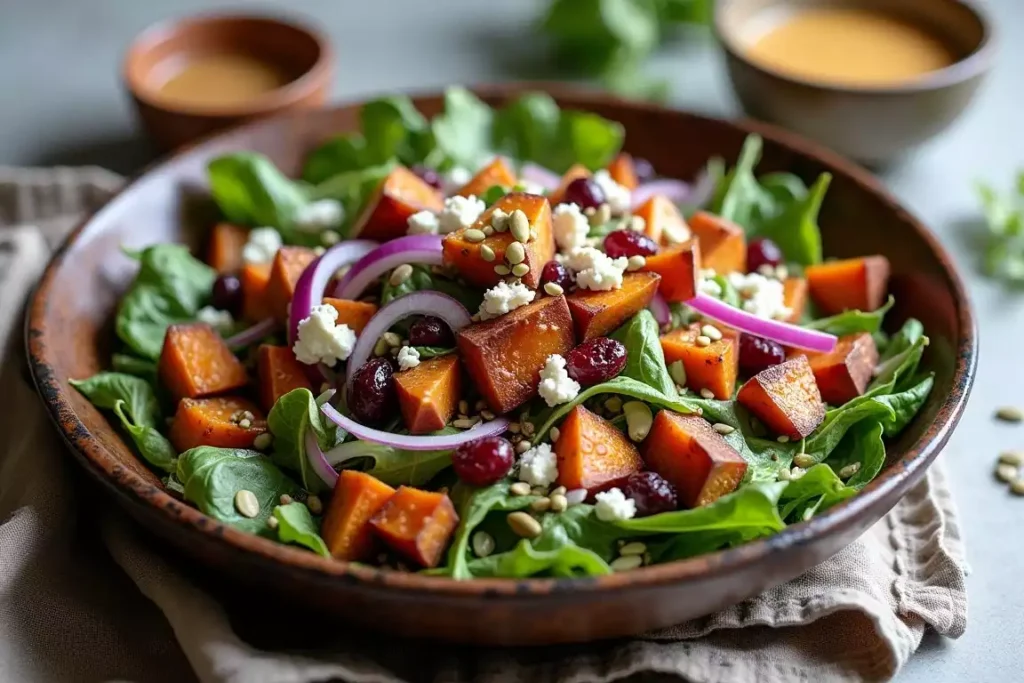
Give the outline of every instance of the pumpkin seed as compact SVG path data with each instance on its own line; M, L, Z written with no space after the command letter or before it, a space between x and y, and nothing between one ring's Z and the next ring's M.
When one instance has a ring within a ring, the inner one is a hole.
M530 509L535 512L544 512L551 508L551 502L550 498L546 497L542 497L537 499L530 503Z
M493 262L497 256L494 251L489 245L481 245L480 250L480 254L482 259L488 262Z
M701 388L700 393L701 397L705 399L710 400L715 398L714 392L706 388Z
M485 225L482 229L482 233L483 232L485 236L492 236L495 232L493 227L489 225Z
M781 435L776 438L777 442L782 443L787 443L790 441L790 437L787 435Z
M278 519L274 516L270 516L267 520L267 524L268 528L272 529L276 529L279 525Z
M389 280L391 286L399 286L411 277L413 270L412 266L408 264L401 264L393 270Z
M706 324L701 327L701 334L713 341L717 341L722 339L722 332L716 327L710 324Z
M641 542L630 542L622 546L619 550L620 556L629 556L633 555L642 556L648 550L645 544Z
M646 223L645 219L639 216L632 216L629 218L628 225L629 229L638 232L645 232L646 228Z
M996 411L995 416L997 419L1008 422L1018 423L1024 420L1024 411L1016 407L1011 406L1007 407L1001 407Z
M1002 463L1015 466L1021 466L1024 462L1024 452L1018 451L1008 451L1000 454L999 457L999 462Z
M643 563L643 557L636 555L630 555L617 558L610 563L610 568L616 572L623 572L638 569Z
M706 347L710 345L712 340L707 336L702 334L696 337L695 344L699 347Z
M544 284L544 289L547 294L551 296L558 296L564 293L564 289L556 283L552 282L549 282Z
M805 469L814 466L817 462L814 457L806 454L797 454L792 461L794 465Z
M724 435L730 434L735 431L735 428L727 424L723 423L715 423L712 428L718 433Z
M530 444L527 440L523 440L516 444L515 449L517 453L522 454L526 452L530 448Z
M623 408L623 402L621 398L617 396L612 396L604 401L603 405L610 413L619 413Z
M515 209L509 217L509 229L515 241L524 243L530 241L530 226L529 221L525 213L519 209Z
M341 238L340 234L336 231L332 230L325 230L320 236L322 244L325 246L331 246L338 243Z
M389 347L396 348L401 346L401 337L396 333L388 331L384 333L381 337L385 340Z
M499 275L504 276L508 275L512 272L509 267L503 264L498 265L494 266L494 272Z
M627 270L631 272L640 270L646 266L646 258L642 255L633 255L628 258L627 263Z
M550 508L552 512L562 512L567 509L568 505L567 497L563 494L551 494L550 499L551 503Z
M861 467L861 462L855 462L841 468L838 473L840 478L845 479L849 479L858 473Z
M511 485L509 489L511 494L517 496L525 496L530 494L531 488L527 482L516 482Z
M234 505L237 511L243 516L251 519L257 517L260 511L260 505L256 496L252 491L245 489L238 490L234 497Z
M560 436L560 430L556 427L552 427L549 432L549 437L552 443L556 442Z
M529 273L530 269L528 265L524 263L520 263L512 267L511 274L517 277L522 277Z
M307 497L306 504L312 514L319 515L323 512L323 505L321 499L316 494Z
M675 383L680 386L685 386L687 379L685 368L681 360L677 360L670 364L668 368L670 376Z
M1018 467L1007 464L1002 464L996 467L996 475L999 480L1005 483L1009 483L1017 479L1019 471Z
M379 357L384 356L390 351L390 347L382 336L376 343L374 347L374 355Z
M477 531L473 536L471 541L474 554L481 558L489 556L495 550L495 540L490 534L484 531Z
M588 494L586 489L575 489L568 491L565 495L567 502L569 506L577 505L583 503L586 499Z
M266 432L265 433L258 435L254 440L253 444L256 449L261 451L266 450L273 444L273 437L270 433Z
M524 538L536 538L541 534L542 530L541 524L534 518L525 512L519 511L510 513L507 517L507 523L515 534Z
M471 228L466 230L464 234L464 238L469 242L476 243L484 241L486 236L482 230L474 228Z
M646 438L651 428L653 421L653 415L651 410L645 403L638 401L630 401L623 404L623 411L626 417L628 435L634 442L641 442Z
M505 253L505 257L508 262L513 265L521 263L525 260L525 249L522 243L517 241L510 244L508 246Z
M1011 483L1010 488L1011 492L1016 495L1024 496L1024 479L1017 479Z
M247 418L239 419L238 426L244 429L248 429L252 427L252 421Z
M501 209L495 209L491 217L491 225L494 229L496 231L500 233L508 230L508 219L509 217L507 213Z

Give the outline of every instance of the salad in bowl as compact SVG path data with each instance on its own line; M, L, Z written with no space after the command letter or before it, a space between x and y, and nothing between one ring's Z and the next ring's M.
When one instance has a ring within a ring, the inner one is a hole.
M526 94L495 110L462 88L451 88L442 113L427 121L406 98L390 97L363 106L360 131L330 139L309 154L301 179L286 178L266 157L247 152L221 156L208 165L210 192L221 213L201 259L179 244L158 244L127 253L140 270L118 306L112 370L71 382L91 402L110 413L168 490L224 524L334 559L460 579L595 576L681 559L771 535L852 497L882 470L886 442L908 426L932 390L932 375L918 367L929 338L915 319L886 335L888 260L880 254L826 261L816 220L830 180L824 174L810 186L789 173L756 174L761 140L751 135L734 166L713 158L695 184L659 177L650 164L623 151L622 126L591 113L560 109L546 94Z

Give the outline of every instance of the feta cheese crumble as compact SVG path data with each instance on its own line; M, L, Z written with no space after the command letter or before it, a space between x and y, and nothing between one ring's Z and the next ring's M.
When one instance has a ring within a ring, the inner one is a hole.
M417 367L420 363L420 354L416 348L409 346L404 346L399 351L397 355L397 361L400 371L408 370Z
M573 203L559 204L554 208L552 225L555 241L560 251L570 251L585 244L590 228L587 217L582 213L579 206Z
M479 311L480 320L488 320L499 316L532 302L536 296L536 292L530 289L520 282L509 283L502 281L492 288L485 291Z
M242 250L242 256L245 263L250 264L264 264L272 262L277 252L283 244L281 237L276 229L268 227L259 227L250 230L247 241Z
M579 393L581 387L579 383L569 377L566 368L566 359L562 356L555 353L547 357L545 366L540 370L540 382L538 388L538 392L550 408L565 403L574 399Z
M762 318L784 320L792 314L792 310L785 306L785 294L784 285L781 281L756 273L744 274L736 272L728 274L728 281L737 291L741 298L741 306L743 310Z
M431 211L427 210L423 210L414 214L407 219L407 234L411 235L424 234L438 234L440 229L440 224L438 215Z
M341 203L333 199L326 198L314 201L300 208L295 217L295 228L301 232L318 233L324 230L338 228L343 224L345 217L345 212Z
M721 298L723 291L719 283L712 278L716 278L716 272L712 269L702 269L699 274L698 288L700 292L716 298Z
M519 471L520 480L533 486L548 487L558 479L557 455L552 451L550 444L542 443L537 446L526 451L521 457Z
M311 365L322 363L331 366L340 361L346 360L350 355L356 342L356 336L352 329L346 324L337 325L338 312L330 305L321 304L313 307L309 317L302 319L298 326L297 339L293 346L293 351L300 362Z
M196 317L198 321L209 325L219 333L223 334L231 331L234 325L234 319L229 311L217 309L211 306L205 306L197 311Z
M473 195L467 197L455 196L445 199L444 207L439 216L439 229L441 234L447 234L462 228L467 228L473 225L486 208L485 203Z
M442 189L446 195L457 191L471 180L473 175L469 169L457 165L442 175Z
M609 522L622 521L633 518L636 514L636 504L632 499L626 498L622 491L616 487L604 492L600 492L595 495L596 502L594 507L595 513L599 520Z
M593 174L593 179L598 186L603 190L605 196L605 200L613 214L622 214L626 213L630 210L632 200L630 190L616 182L610 175L607 170L602 169L597 171Z
M622 284L623 274L628 266L628 260L625 256L613 259L603 252L593 247L581 247L572 251L566 264L576 273L576 285L581 288L596 291L606 291L620 288Z

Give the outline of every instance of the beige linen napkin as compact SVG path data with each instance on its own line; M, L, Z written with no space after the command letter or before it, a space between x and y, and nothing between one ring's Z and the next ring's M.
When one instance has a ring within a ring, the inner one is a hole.
M938 465L889 515L850 547L797 579L718 614L630 640L590 646L513 650L442 647L319 625L300 618L269 623L254 611L225 606L190 578L189 570L160 555L145 533L106 505L73 465L24 377L20 317L24 299L48 258L49 248L67 231L77 215L94 207L120 184L120 178L99 169L0 170L0 232L0 348L6 348L0 382L0 585L0 680L6 683L101 680L296 683L335 680L357 683L411 683L415 681L478 681L482 683L575 683L632 680L690 680L700 683L889 680L916 650L927 627L955 639L966 628L965 562L955 512L942 468ZM30 220L36 227L9 227Z

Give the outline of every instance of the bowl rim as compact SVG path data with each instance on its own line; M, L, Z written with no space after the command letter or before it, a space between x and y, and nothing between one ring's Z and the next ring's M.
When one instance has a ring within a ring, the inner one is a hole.
M749 58L737 42L736 29L728 27L725 16L727 6L745 0L720 0L715 5L711 24L715 38L730 57L762 74L790 84L837 94L876 96L887 95L894 96L939 90L982 76L992 68L998 44L996 27L984 3L977 0L942 0L962 6L972 13L981 26L982 34L980 42L963 58L943 68L928 72L908 81L891 85L866 85L837 83L821 79L801 77L763 64ZM791 0L781 0L779 4L787 4Z
M653 116L684 116L753 133L839 172L901 215L945 267L945 277L956 304L955 316L961 333L956 342L952 392L943 400L929 428L861 492L807 522L792 524L774 535L731 548L668 563L600 577L575 579L550 578L454 580L450 578L400 572L327 558L248 533L219 522L174 497L139 474L119 464L78 417L69 398L71 387L55 380L47 356L46 339L55 333L45 324L48 295L69 248L102 211L155 170L220 139L243 130L278 125L282 119L301 118L304 112L291 112L213 134L144 168L102 207L80 222L55 252L30 300L25 323L25 337L30 373L49 414L72 453L102 484L130 502L153 508L169 522L200 532L193 542L226 542L247 562L301 573L311 581L346 580L367 589L378 588L405 594L490 601L536 599L552 593L579 595L645 588L722 577L768 559L773 553L857 528L860 515L890 496L902 497L943 448L962 415L973 384L977 363L977 325L966 289L953 261L934 235L906 209L865 169L814 143L776 127L747 119L729 121L644 102L635 102L583 87L539 81L473 86L470 90L481 96L502 99L530 90L545 90L569 106L585 109L603 105L626 106ZM437 88L406 92L413 98L441 97ZM337 103L331 110L361 105L367 97Z
M134 37L124 51L121 63L121 82L132 96L149 107L170 113L187 116L227 119L268 114L310 97L330 78L334 56L333 49L327 36L314 27L314 23L301 15L287 15L258 10L250 12L221 12L215 11L185 14L160 20L147 26ZM148 52L164 41L202 27L237 22L257 22L271 26L293 30L308 39L318 50L317 61L296 78L279 87L246 101L229 105L208 105L188 104L159 97L155 89L147 85L145 74L139 74L134 65Z

